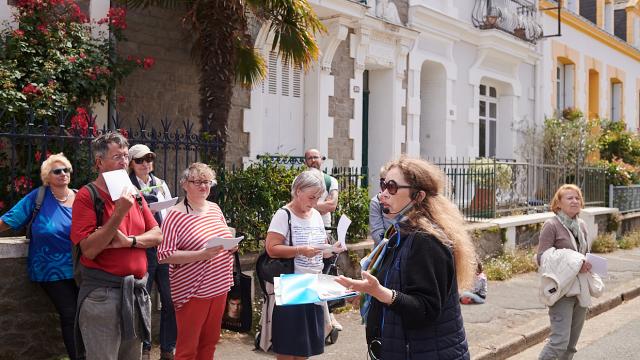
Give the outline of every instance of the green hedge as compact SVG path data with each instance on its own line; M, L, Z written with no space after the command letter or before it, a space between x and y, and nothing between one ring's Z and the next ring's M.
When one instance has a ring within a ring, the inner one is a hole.
M272 216L280 208L290 201L290 187L295 178L304 168L286 166L279 161L266 157L253 163L245 169L219 169L218 174L218 201L230 226L236 228L237 233L246 236L240 247L241 253L261 250ZM336 220L344 212L352 221L348 235L348 242L356 242L366 237L368 230L368 210L369 200L367 188L353 188L341 189Z

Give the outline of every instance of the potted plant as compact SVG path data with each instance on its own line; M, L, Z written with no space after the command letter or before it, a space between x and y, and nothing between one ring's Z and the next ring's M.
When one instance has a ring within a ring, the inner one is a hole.
M527 40L526 29L523 27L516 27L515 29L514 27L514 32L513 32L515 36L523 40Z
M512 168L507 164L498 162L494 159L486 158L479 158L471 163L469 174L474 184L474 196L469 207L473 210L485 211L494 209L495 205L496 195L496 190L506 191L510 188L512 181Z
M492 7L487 10L487 13L484 18L484 28L487 29L491 29L496 27L502 16L501 12L498 8Z

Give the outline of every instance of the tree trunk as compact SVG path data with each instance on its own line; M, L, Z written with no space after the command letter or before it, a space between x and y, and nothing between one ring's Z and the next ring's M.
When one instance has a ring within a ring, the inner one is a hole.
M201 97L201 112L202 132L216 136L220 145L219 149L215 157L219 164L223 164L227 140L227 125L235 81L235 65L236 61L235 42L236 34L246 26L242 3L237 0L218 0L204 2L200 20L201 27L201 77L200 81Z

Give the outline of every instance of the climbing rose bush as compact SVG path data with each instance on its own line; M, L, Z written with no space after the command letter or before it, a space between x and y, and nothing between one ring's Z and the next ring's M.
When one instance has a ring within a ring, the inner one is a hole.
M114 43L126 40L122 34L126 27L126 9L115 7L110 9L104 18L91 23L74 0L18 0L14 21L18 28L5 27L0 33L0 120L15 116L18 121L26 121L26 114L32 111L36 119L52 117L60 111L84 110L92 103L103 103L112 89L129 74L137 68L146 69L153 67L155 60L149 57L137 56L122 57L115 52ZM92 29L100 29L98 36L92 37Z

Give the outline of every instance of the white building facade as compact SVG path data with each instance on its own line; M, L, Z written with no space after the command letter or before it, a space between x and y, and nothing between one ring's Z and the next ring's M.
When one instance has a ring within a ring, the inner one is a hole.
M474 1L462 2L450 0L370 1L366 4L343 0L310 1L328 29L328 33L320 38L321 56L317 64L300 77L298 70L282 65L269 51L272 45L264 27L255 43L269 60L269 74L265 85L252 90L250 108L244 111L243 130L249 133L249 150L245 162L265 153L280 153L302 157L305 148L315 147L328 156L327 166L367 166L370 170L370 183L377 182L377 169L386 162L404 153L425 158L450 157L484 157L514 158L519 124L536 119L536 76L541 57L534 43L497 28L479 28L472 23L475 9ZM513 2L503 0L505 20L509 11L516 12Z

